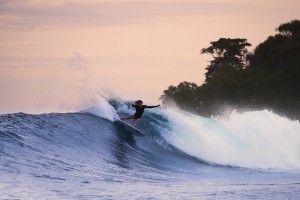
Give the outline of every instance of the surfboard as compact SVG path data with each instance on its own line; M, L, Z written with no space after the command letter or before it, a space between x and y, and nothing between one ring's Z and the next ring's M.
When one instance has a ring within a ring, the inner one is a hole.
M134 135L143 137L144 136L146 135L139 130L133 126L122 120L117 120L116 123L117 123L123 128L127 131Z

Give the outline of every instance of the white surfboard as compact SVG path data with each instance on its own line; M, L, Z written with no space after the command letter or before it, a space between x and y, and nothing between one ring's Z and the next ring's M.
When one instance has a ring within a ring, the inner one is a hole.
M129 124L122 120L119 120L115 122L117 123L121 126L127 131L134 135L139 136L145 136L145 134L141 132L141 131Z

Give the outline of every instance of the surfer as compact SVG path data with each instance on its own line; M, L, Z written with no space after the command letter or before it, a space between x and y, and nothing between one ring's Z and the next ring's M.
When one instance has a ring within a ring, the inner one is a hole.
M143 105L143 101L139 100L138 100L134 103L136 104L132 104L132 108L133 106L136 110L135 114L127 116L128 117L122 117L121 120L135 119L133 123L132 122L132 126L136 126L142 116L144 112L145 108L153 108L158 107L161 105L151 106Z

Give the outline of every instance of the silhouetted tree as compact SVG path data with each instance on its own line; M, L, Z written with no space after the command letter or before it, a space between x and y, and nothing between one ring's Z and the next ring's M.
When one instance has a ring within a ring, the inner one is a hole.
M195 93L197 86L198 88L197 84L184 81L185 82L181 82L177 87L173 86L168 86L170 87L166 90L164 90L163 94L160 98L163 102L161 103L165 104L168 104L170 100L180 107L184 109L187 109L193 105L195 101Z
M285 36L289 36L290 37L295 35L299 33L300 31L300 21L298 20L293 20L290 22L282 24L277 28L276 27L276 31L277 31L283 35Z
M236 70L240 70L244 68L247 60L247 58L248 52L247 47L252 45L246 41L248 40L246 39L241 39L237 38L235 39L225 38L221 38L217 41L214 41L210 43L212 45L207 48L203 48L201 51L202 54L207 53L212 55L214 59L210 63L210 64L206 69L207 71L205 75L206 76L206 80L204 81L208 82L209 80L214 74L216 72L223 66L228 66Z

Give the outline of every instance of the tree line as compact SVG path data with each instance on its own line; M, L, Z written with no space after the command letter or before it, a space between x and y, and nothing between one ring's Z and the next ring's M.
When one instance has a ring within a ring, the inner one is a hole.
M292 20L277 27L275 36L270 36L256 47L253 52L247 51L251 44L247 42L247 39L235 38L220 38L219 40L210 42L210 46L201 50L201 54L210 54L212 59L206 68L205 78L205 82L200 86L194 83L185 81L180 83L176 86L171 85L165 90L160 98L164 106L172 102L182 109L204 116L209 116L218 114L227 106L237 109L255 110L262 109L269 109L276 113L295 119L300 119L300 20Z

